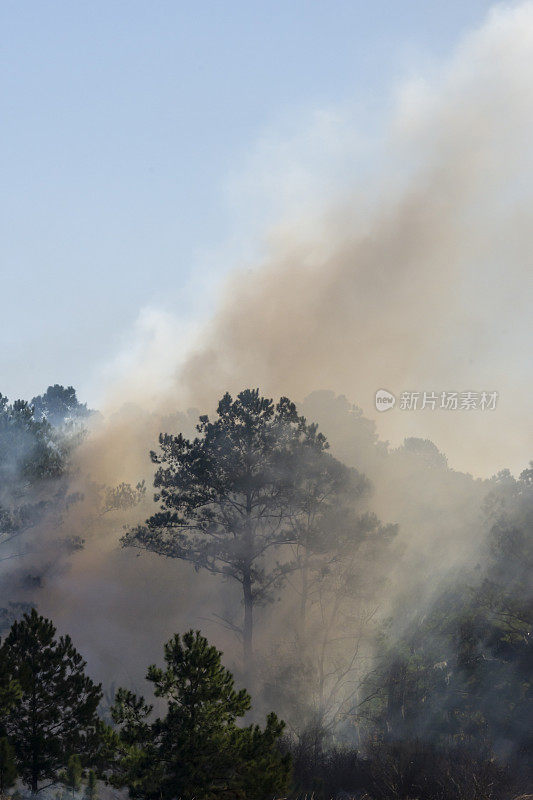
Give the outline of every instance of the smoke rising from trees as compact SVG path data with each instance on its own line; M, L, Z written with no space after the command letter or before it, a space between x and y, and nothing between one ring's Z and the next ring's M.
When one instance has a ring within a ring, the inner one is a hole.
M363 185L326 206L321 217L297 236L281 227L271 235L263 262L229 280L217 313L184 354L178 341L157 337L158 356L176 380L159 388L152 364L128 362L134 378L112 382L100 416L89 417L70 390L55 386L33 401L35 412L1 398L5 438L18 429L17 450L4 440L1 506L5 627L32 602L81 646L92 674L109 693L114 682L138 689L147 662L176 631L199 627L224 650L226 663L241 676L245 671L234 623L241 611L240 589L224 576L195 571L186 560L123 549L119 540L158 512L151 493L155 469L149 457L161 433L193 440L199 415L212 415L221 396L257 386L266 398L288 396L329 441L331 458L360 475L365 487L355 491L361 537L345 537L341 520L327 516L334 548L315 548L305 574L305 602L299 575L287 573L254 619L259 713L274 707L305 752L318 758L325 741L361 741L365 730L386 732L391 741L417 736L430 745L455 734L454 721L465 710L456 700L467 685L472 691L471 717L485 720L471 735L494 743L498 754L513 756L528 743L521 715L515 712L501 727L494 706L494 680L516 687L528 663L531 589L521 565L530 563L531 479L526 467L529 457L530 380L527 368L531 258L533 83L529 60L533 45L533 3L495 10L481 29L466 38L437 76L409 82L399 91L376 163L372 191ZM383 386L391 391L497 390L500 399L495 411L373 411L374 392ZM385 545L376 549L371 532L389 531ZM430 691L432 699L421 716L412 711ZM281 566L274 559L266 565L273 572Z

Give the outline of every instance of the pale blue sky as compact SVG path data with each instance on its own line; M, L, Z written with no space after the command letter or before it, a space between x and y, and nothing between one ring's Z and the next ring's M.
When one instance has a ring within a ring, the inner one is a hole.
M491 3L484 0L350 0L178 2L147 1L65 2L2 0L0 7L1 196L0 393L30 397L52 383L74 384L90 401L98 371L121 348L141 309L151 305L180 315L202 284L202 252L223 250L229 234L234 237L239 225L239 204L228 202L228 182L241 170L260 139L280 123L352 101L379 109L389 101L391 88L404 72L446 56L463 33L481 23Z

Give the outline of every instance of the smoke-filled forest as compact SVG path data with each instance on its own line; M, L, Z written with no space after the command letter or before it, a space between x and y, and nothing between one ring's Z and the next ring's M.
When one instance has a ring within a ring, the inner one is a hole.
M0 800L474 800L533 800L533 441L531 437L531 325L533 257L533 0L430 3L384 0L211 2L10 0L0 3L0 174L0 682Z
M486 480L450 469L445 455L429 440L410 437L397 448L379 440L373 423L343 396L318 391L296 404L284 396L272 401L254 388L222 396L213 415L191 410L162 418L129 408L130 419L151 444L136 483L100 484L86 470L82 454L93 438L107 435L104 418L79 401L73 388L54 385L30 401L0 399L2 597L0 782L3 790L79 792L95 797L116 787L140 798L249 798L354 796L372 798L511 798L532 788L531 677L533 468L514 476L506 469Z

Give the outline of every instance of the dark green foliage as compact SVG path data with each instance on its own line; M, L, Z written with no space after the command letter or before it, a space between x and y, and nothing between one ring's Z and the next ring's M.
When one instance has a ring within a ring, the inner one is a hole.
M0 737L0 794L5 795L8 789L14 785L18 774L16 764L14 750L6 737Z
M236 792L241 791L242 797L248 800L267 800L278 796L286 791L291 774L291 760L288 754L281 755L278 744L286 725L274 713L270 713L267 717L264 731L257 725L238 730L235 740L236 749L239 754L239 769L240 773L236 781Z
M20 686L23 695L5 718L4 729L15 747L21 778L34 794L44 781L55 782L71 755L78 753L90 754L96 748L100 724L96 712L101 696L100 686L96 685L85 674L85 663L73 646L69 636L61 636L58 640L52 622L40 616L34 610L29 614L25 614L22 620L14 623L0 650L0 658L6 666L9 674Z
M17 680L15 680L11 672L9 661L3 649L0 647L0 735L4 733L6 717L20 699L21 695L21 688Z
M66 770L61 774L60 779L71 793L73 797L77 791L81 788L82 772L82 765L79 755L74 754L69 757Z
M120 738L113 770L113 781L118 785L127 785L132 797L192 800L213 800L217 798L261 800L276 796L286 788L290 773L289 757L281 754L277 744L284 726L273 714L269 715L264 730L255 725L242 728L235 723L250 709L250 698L245 689L236 692L232 675L221 663L221 653L197 632L190 631L181 638L178 634L164 646L166 668L149 667L147 678L154 686L154 695L166 702L166 715L150 722L151 707L127 690L119 690L113 712Z

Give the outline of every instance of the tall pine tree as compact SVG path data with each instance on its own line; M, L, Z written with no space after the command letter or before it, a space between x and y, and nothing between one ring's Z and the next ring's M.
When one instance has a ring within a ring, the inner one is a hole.
M0 661L5 660L11 676L20 686L22 695L5 719L4 727L15 747L21 779L34 794L41 789L58 781L61 771L67 764L70 756L77 753L89 753L96 745L101 724L95 712L102 696L100 687L85 675L85 663L74 647L69 636L56 637L54 624L33 610L20 621L14 623L0 650Z
M301 487L315 477L318 470L331 471L335 460L324 456L328 445L325 437L297 413L296 406L285 397L275 404L256 390L244 390L234 400L228 393L220 400L214 421L203 415L197 427L198 435L192 442L181 435L160 434L160 453L150 455L158 466L154 483L161 508L145 524L130 531L121 541L126 545L193 562L194 566L226 577L240 584L244 609L243 625L232 626L242 635L245 671L252 678L254 608L269 601L291 572L299 567L292 548L301 535L296 519L307 514L310 494ZM303 457L312 451L315 459Z

